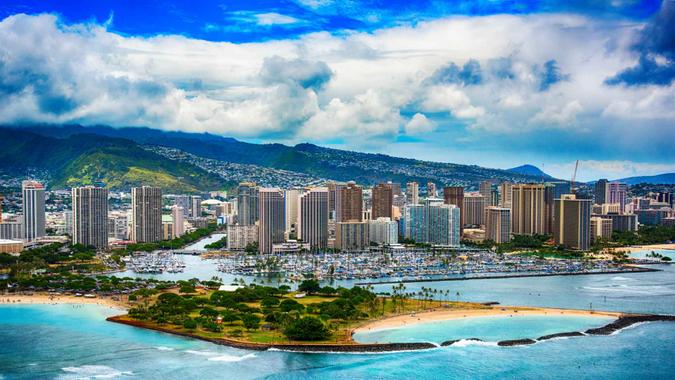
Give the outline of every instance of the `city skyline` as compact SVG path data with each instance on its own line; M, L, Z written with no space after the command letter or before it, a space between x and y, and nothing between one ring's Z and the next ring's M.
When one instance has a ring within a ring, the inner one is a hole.
M0 39L10 58L3 58L4 105L0 110L0 123L68 123L148 126L157 129L209 132L255 142L279 142L289 144L307 141L326 146L445 162L467 163L502 169L530 163L558 178L568 178L576 159L581 160L580 180L648 175L675 171L673 152L669 145L673 138L673 52L667 38L672 34L673 2L599 3L582 2L566 5L544 2L507 3L405 4L394 2L380 10L356 1L350 8L331 2L279 3L273 12L262 10L263 4L228 4L221 8L209 2L198 12L177 1L173 6L179 11L160 21L142 23L137 14L165 15L167 11L148 4L130 8L108 2L88 6L21 1L0 7ZM50 78L41 88L30 80L36 76Z

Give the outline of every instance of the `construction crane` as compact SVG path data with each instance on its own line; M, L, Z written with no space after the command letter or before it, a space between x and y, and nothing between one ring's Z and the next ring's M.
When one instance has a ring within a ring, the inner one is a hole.
M574 171L572 176L570 186L570 190L572 194L576 194L575 183L575 181L579 164L579 160L576 160Z

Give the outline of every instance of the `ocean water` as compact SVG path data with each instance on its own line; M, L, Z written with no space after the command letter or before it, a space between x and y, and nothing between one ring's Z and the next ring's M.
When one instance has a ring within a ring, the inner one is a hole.
M107 322L104 318L120 311L94 305L2 305L0 309L0 378L13 379L63 378L68 379L123 378L152 379L248 379L252 378L379 379L415 378L420 379L458 378L463 379L519 378L530 379L672 379L675 372L675 323L662 322L636 325L609 336L592 336L557 339L520 347L499 347L491 343L470 343L422 351L375 354L303 354L274 351L260 352L241 350ZM502 304L565 307L587 309L675 314L675 265L656 265L660 272L611 275L574 276L439 282L406 285L409 292L422 286L450 290L451 298L476 301L496 301ZM387 332L397 339L439 341L457 337L483 337L490 341L515 337L535 337L549 332L572 331L600 321L568 317L545 320L527 319L478 318L440 323L435 326L417 326ZM383 291L392 287L381 285Z

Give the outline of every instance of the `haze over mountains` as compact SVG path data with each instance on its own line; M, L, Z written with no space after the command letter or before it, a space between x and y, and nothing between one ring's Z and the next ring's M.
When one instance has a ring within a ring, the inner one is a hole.
M386 181L402 182L417 181L423 185L432 180L439 185L452 184L471 187L484 180L513 181L517 182L549 180L553 178L531 164L507 170L485 168L477 166L425 161L327 148L309 144L290 146L279 144L253 144L215 135L178 132L168 132L146 128L114 128L103 126L84 127L77 125L56 126L55 125L2 127L0 145L0 172L12 175L20 175L30 169L43 170L50 175L50 187L61 188L90 184L103 184L111 188L124 189L141 184L158 185L168 191L185 192L231 187L241 180L253 180L264 186L293 186L324 181L329 179L342 181L353 180L365 185ZM653 180L662 180L658 175Z

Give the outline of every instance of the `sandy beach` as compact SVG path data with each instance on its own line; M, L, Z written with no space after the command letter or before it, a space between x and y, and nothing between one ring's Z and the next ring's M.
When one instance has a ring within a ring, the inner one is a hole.
M593 311L570 309L523 307L502 306L483 309L470 309L466 310L450 309L441 309L422 313L401 315L367 323L355 329L353 333L365 332L374 330L394 328L420 323L475 317L504 316L545 315L561 315L580 316L611 317L618 318L623 314L616 312Z
M653 245L644 245L624 247L620 247L614 248L614 251L618 251L630 253L638 252L642 251L661 250L675 250L675 244L655 244Z
M110 307L128 309L129 305L126 303L121 301L117 301L107 297L88 298L82 297L77 297L70 295L53 295L45 293L36 293L32 295L16 295L12 294L8 295L0 295L0 307L4 304L93 304Z

